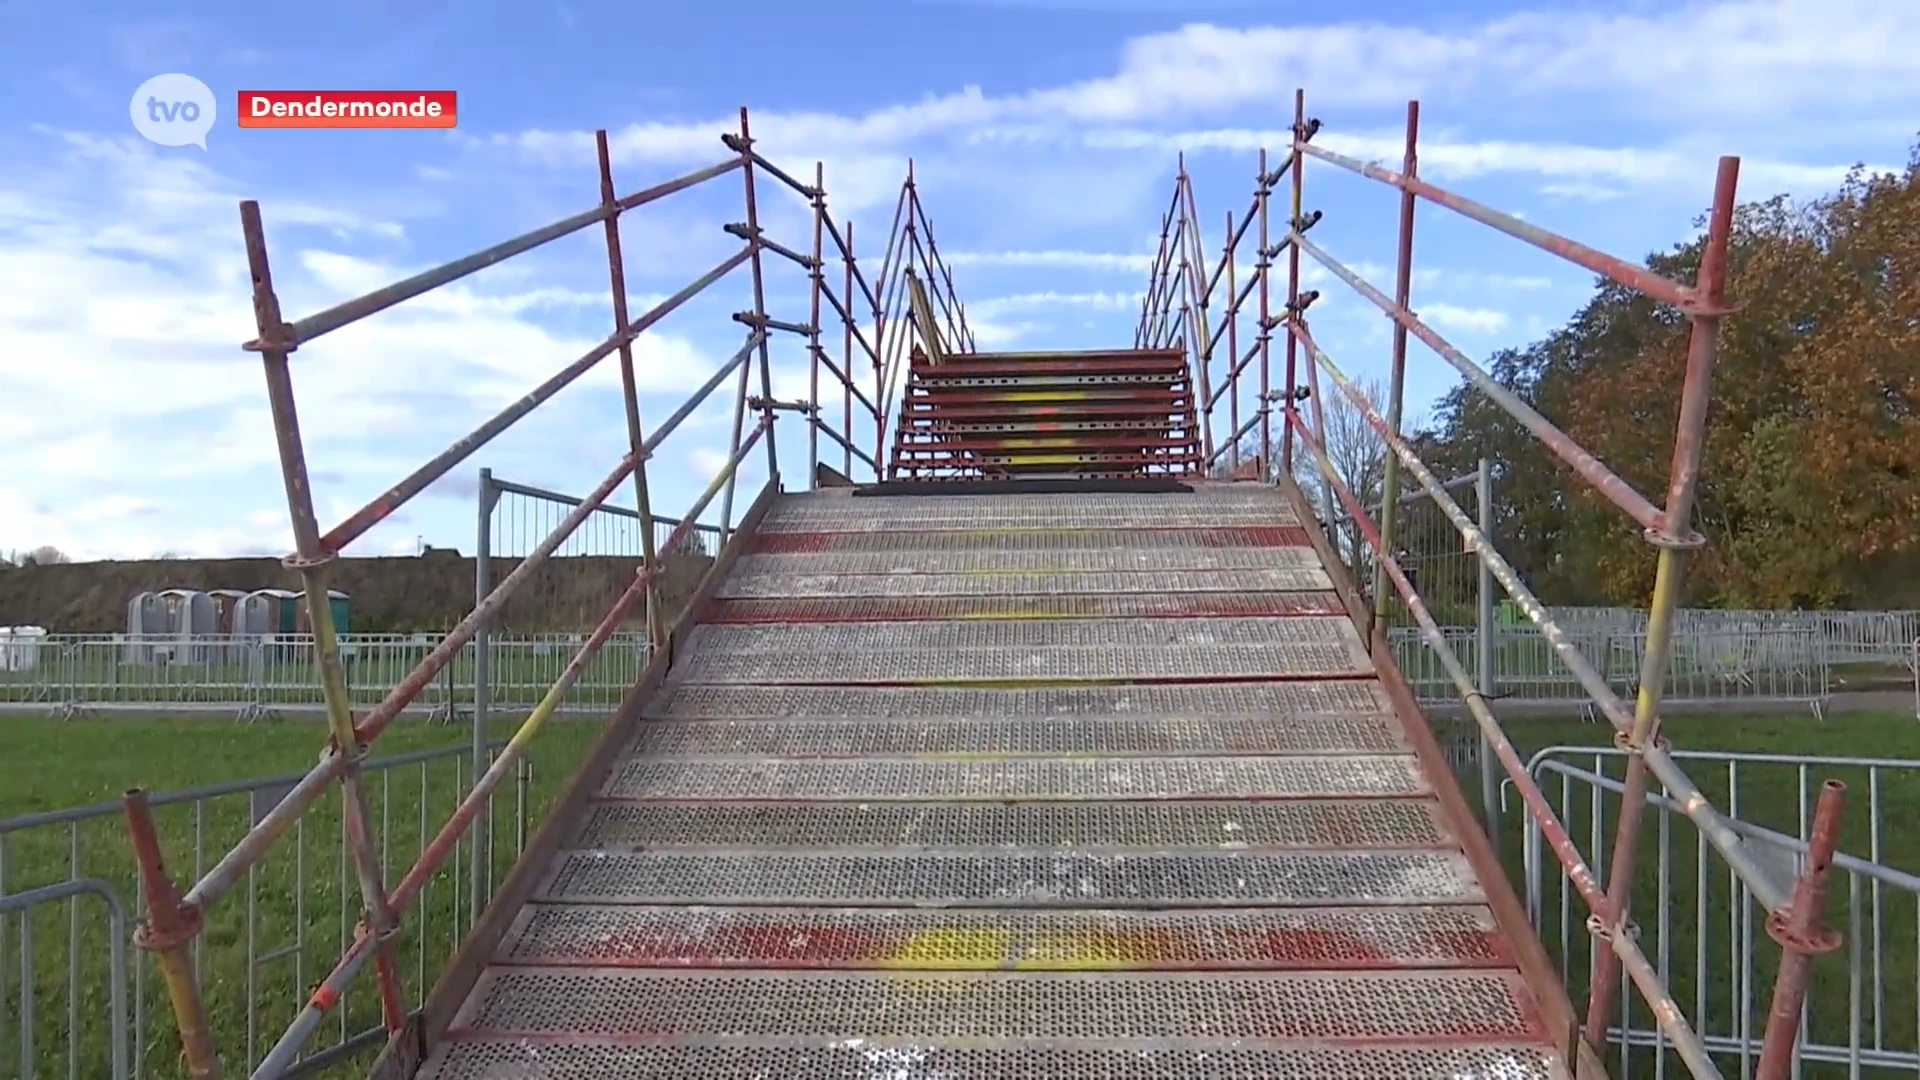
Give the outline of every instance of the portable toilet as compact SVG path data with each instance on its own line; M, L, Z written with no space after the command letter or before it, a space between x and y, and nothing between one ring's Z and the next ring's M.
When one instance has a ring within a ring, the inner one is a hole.
M127 603L127 630L128 638L123 655L123 662L136 665L150 663L152 659L151 640L167 635L166 614L160 597L152 591L143 591L135 594Z
M350 599L347 593L329 589L327 593L329 607L336 635L350 633ZM294 597L295 619L295 633L306 634L312 632L304 593L295 593Z
M270 588L257 590L249 594L246 602L249 607L248 624L253 632L268 634L294 634L298 594L284 589Z
M36 626L0 627L0 671L31 671L37 669L41 649L45 643L47 632L44 628Z
M1504 599L1499 602L1498 609L1498 624L1503 627L1516 627L1526 624L1529 620L1516 602L1510 599Z
M234 633L248 637L258 637L282 632L281 625L279 590L268 589L246 593L237 605L234 620Z
M292 662L300 655L298 647L290 644L273 642L276 636L293 635L296 602L294 593L285 589L270 588L251 591L243 602L243 619L248 633L261 639L263 656L267 663L281 663Z
M164 612L169 636L177 640L172 656L174 662L205 663L210 659L207 639L217 634L217 621L214 600L207 593L191 589L175 588L162 590L158 593Z
M249 594L244 590L225 588L208 590L207 594L212 600L214 612L214 633L221 636L233 636L243 632L240 628L241 604Z
M143 591L135 594L127 603L127 634L137 637L166 632L164 611L159 597L152 591Z
M163 589L157 594L165 614L165 628L168 635L185 638L210 637L218 632L215 603L210 595L198 590L179 588Z
M243 663L247 652L247 645L239 640L244 633L240 625L243 613L242 605L248 594L243 590L227 588L209 589L206 594L212 601L214 614L213 633L221 639L212 651L216 654L211 658L223 663Z

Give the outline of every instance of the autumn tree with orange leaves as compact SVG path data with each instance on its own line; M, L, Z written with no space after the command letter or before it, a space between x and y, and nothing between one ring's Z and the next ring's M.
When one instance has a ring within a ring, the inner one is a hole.
M1833 195L1800 206L1781 198L1739 208L1731 245L1728 294L1740 309L1723 324L1695 521L1709 541L1688 574L1688 603L1732 607L1920 607L1920 147L1902 174L1870 176L1857 169ZM1687 323L1678 311L1608 282L1566 326L1540 342L1494 356L1491 370L1656 503L1664 500L1686 350ZM1424 455L1442 472L1465 471L1483 453L1497 463L1499 544L1549 602L1641 605L1650 591L1653 560L1635 525L1579 482L1518 425L1476 391L1460 387L1441 400L1434 427L1420 435ZM1677 280L1692 280L1702 249L1697 239L1649 259L1648 266Z

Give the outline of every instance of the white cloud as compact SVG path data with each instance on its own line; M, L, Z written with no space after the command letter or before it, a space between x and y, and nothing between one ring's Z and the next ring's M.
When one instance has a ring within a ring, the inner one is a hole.
M1012 322L1001 322L990 318L970 319L970 327L981 350L988 352L1004 349L1045 329L1045 324L1031 320Z
M1626 193L1618 188L1581 181L1559 183L1542 184L1539 189L1541 194L1561 198L1591 202L1606 202L1624 197Z
M1543 276L1480 271L1451 268L1416 268L1412 276L1412 282L1415 287L1443 287L1487 291L1538 290L1553 288L1554 280Z
M236 216L236 185L193 158L162 153L130 140L49 136L53 165L0 192L0 454L34 466L0 476L0 548L53 543L81 554L213 553L285 546L245 518L248 500L273 505L282 497L260 362L238 346L253 334L253 317ZM598 343L613 323L607 294L508 274L483 273L341 329L293 353L293 375L317 494L345 493L339 517ZM385 254L408 238L403 225L296 198L262 199L284 314L293 319L416 272ZM731 339L740 329L697 300L635 341L640 391L676 400L710 374L716 355L686 335L689 326L716 325ZM618 399L619 365L611 355L561 395L576 408ZM358 553L410 549L413 528L396 518L353 549ZM548 422L543 430L505 435L506 442L579 437ZM641 312L661 298L636 294L631 309ZM618 453L615 438L591 452Z
M1552 288L1556 283L1549 277L1486 271L1453 267L1435 267L1415 266L1410 281L1416 297L1427 290L1497 292L1515 290L1542 290ZM1346 264L1359 276L1390 294L1394 280L1394 268L1367 260L1356 260ZM1303 260L1303 279L1310 285L1319 285L1333 279L1331 275L1314 260Z
M180 506L126 495L113 495L54 504L29 500L19 489L0 484L0 551L52 545L75 559L152 557L166 552L185 557L214 557L247 554L280 556L294 547L284 511L258 510L250 514L237 514L235 525L195 523L190 516L181 521Z
M1790 107L1884 106L1890 95L1911 99L1920 69L1920 7L1897 0L1722 0L1670 6L1650 15L1548 9L1519 13L1451 31L1368 22L1236 30L1201 24L1130 40L1113 75L1008 100L1008 111L1057 115L1079 121L1118 123L1290 98L1295 86L1310 87L1318 103L1345 106L1393 105L1412 97L1455 97L1490 89L1505 94L1605 93L1627 106L1670 121L1675 87L1686 86L1689 112L1763 118Z
M1510 323L1509 317L1502 312L1485 308L1470 308L1442 302L1432 302L1416 306L1416 314L1425 322L1439 329L1468 333L1489 334L1503 331Z
M708 481L719 474L731 458L731 454L724 448L709 446L697 446L690 449L686 456L687 462L701 480Z
M1289 114L1293 87L1308 86L1310 111L1330 121L1315 143L1352 157L1398 164L1404 134L1381 122L1413 96L1430 104L1420 149L1421 175L1444 182L1480 179L1520 182L1490 201L1520 218L1539 208L1513 205L1533 194L1561 204L1657 193L1703 203L1719 153L1743 152L1742 191L1761 194L1829 189L1856 158L1835 148L1837 132L1898 129L1920 98L1920 6L1881 0L1706 0L1631 12L1571 11L1548 5L1516 14L1414 26L1355 19L1314 25L1230 27L1196 24L1126 40L1105 74L1068 84L992 93L974 84L860 111L755 112L752 127L761 149L778 161L829 160L828 190L841 161L864 163L873 182L861 204L882 205L907 157L920 161L923 191L939 191L941 212L968 199L999 223L997 239L1036 236L1032 246L948 245L949 265L1011 271L1145 274L1153 262L1146 249L1083 249L1045 244L1154 212L1135 204L1163 192L1173 151L1249 153L1289 141L1274 119ZM620 129L611 138L619 160L694 165L718 160L719 135L739 122L731 115L697 121L657 120ZM1439 317L1486 333L1506 315L1466 304L1471 294L1546 287L1557 281L1535 273L1419 268L1416 297L1432 291L1460 300ZM969 310L982 349L1041 337L1058 326L1000 297L974 301ZM541 130L468 141L473 146L549 160L585 161L590 134ZM1488 137L1470 137L1444 124L1488 120ZM1571 128L1591 133L1578 143L1534 134ZM1065 295L1071 286L1022 281L1026 288ZM1325 290L1328 277L1309 263L1307 285ZM1671 108L1675 87L1686 87L1687 111ZM1365 276L1387 288L1391 270Z
M896 151L919 121L898 122L918 114L920 105L881 110L856 121L826 113L771 114L757 116L751 121L756 150L805 185L813 182L811 162L822 164L830 209L837 214L893 203L909 162L905 152ZM652 122L632 125L609 134L609 151L615 166L639 163L671 165L691 169L723 163L732 155L719 136L739 131L737 116L710 121L679 124ZM454 141L473 148L505 147L535 160L568 167L592 167L596 151L592 132L534 130L507 135L480 137L457 134ZM793 194L776 179L761 175L759 186ZM738 178L721 181L737 191ZM665 178L651 176L644 183L651 185Z
M966 309L971 320L975 316L991 319L1003 312L1019 309L1048 308L1088 308L1104 310L1133 310L1138 308L1144 299L1145 293L1086 292L1082 293L1066 293L1055 291L1046 291L987 298L970 303Z
M945 261L954 266L995 266L1065 268L1145 274L1152 268L1153 255L1050 250L1046 251L1005 251L993 252L959 251L944 254Z
M1399 161L1398 109L1412 95L1429 103L1420 171L1441 182L1484 178L1482 200L1557 227L1569 216L1614 247L1664 244L1667 217L1629 221L1616 207L1656 192L1703 203L1717 153L1744 152L1743 192L1829 188L1854 156L1886 157L1920 105L1920 5L1900 0L1710 0L1612 12L1539 2L1532 13L1398 25L1363 20L1236 28L1194 24L1125 40L1096 78L995 92L971 85L853 112L766 110L751 117L760 149L806 182L820 159L835 219L858 222L870 275L908 158L937 218L980 347L1093 344L1127 338L1147 270L1173 149L1189 150L1197 184L1241 213L1252 162L1221 159L1283 144L1294 86L1329 124L1315 142L1363 160ZM0 450L35 466L0 478L0 548L51 542L83 552L285 549L279 484L258 359L237 349L254 325L234 212L239 186L195 154L159 153L130 139L42 133L56 165L38 176L15 170L0 189ZM542 255L488 271L328 336L295 353L294 374L319 487L370 495L598 342L611 324L600 256ZM271 183L263 200L285 314L295 318L414 272L427 263L515 232L447 214L426 229L412 211L347 209L495 193L499 183L544 208L546 172L512 172L513 160L581 169L591 191L592 135L582 131L539 130L490 136L454 135L455 154L481 155L496 172L460 168L458 159L400 164L401 184L319 200ZM1436 326L1461 335L1537 332L1543 316L1502 294L1529 289L1545 308L1588 279L1459 248L1421 217L1413 305ZM624 439L611 356L564 395L536 435L504 437L485 458L574 489L596 480ZM738 245L717 226L740 217L737 175L623 218L630 279L652 290L676 287ZM657 420L736 346L732 299L695 302L640 339L635 356L648 419ZM723 161L737 116L629 124L611 137L623 190L675 171ZM1374 208L1354 211L1312 165L1309 178L1332 226L1324 246L1391 293L1391 198L1353 183ZM725 461L732 384L689 422L655 474L694 490ZM1377 336L1387 323L1307 259L1307 285L1327 292L1329 351L1344 352L1335 328ZM804 201L782 190L761 200L762 221L790 247L809 237ZM773 361L775 397L806 397L808 375L790 348ZM420 524L398 521L367 539L371 550L404 549ZM778 428L789 470L804 427L789 413ZM787 313L796 271L774 258L780 306ZM1216 245L1225 207L1207 207L1207 243Z
M1710 185L1716 160L1725 147L1702 143L1692 147L1656 148L1507 140L1460 141L1444 137L1423 137L1419 145L1419 175L1440 183L1508 173L1557 179L1540 190L1554 194L1603 190L1592 182L1597 178L1645 186ZM1075 133L1071 137L1089 146L1107 149L1151 149L1168 155L1177 152L1226 151L1243 154L1288 146L1290 137L1284 129L1220 128L1165 132L1118 128ZM1836 184L1856 162L1799 163L1766 156L1748 156L1742 163L1742 182L1766 190L1824 188ZM1404 151L1404 135L1331 132L1317 134L1312 143L1345 156L1384 165L1397 171ZM1309 164L1309 175L1338 167L1315 160ZM1873 165L1878 172L1892 169L1892 165Z
M923 140L1044 142L1068 136L1108 148L1170 145L1241 149L1284 144L1284 134L1236 128L1176 132L1138 128L1248 108L1284 112L1296 86L1310 87L1312 108L1368 109L1422 97L1436 102L1523 98L1534 104L1574 98L1685 134L1714 124L1744 126L1768 138L1767 148L1791 141L1787 115L1818 116L1824 123L1910 113L1920 94L1920 6L1898 0L1718 0L1679 5L1644 14L1540 9L1445 30L1362 21L1236 29L1200 23L1128 40L1109 75L1023 93L989 95L976 85L851 115L816 112L758 114L753 128L769 154L871 160ZM1439 177L1521 170L1551 176L1612 176L1639 182L1698 177L1701 153L1502 141L1462 142L1441 137L1422 145L1422 169ZM687 163L721 157L718 136L738 123L728 117L689 123L651 122L621 129L612 142L623 158ZM538 157L576 159L587 153L591 137L581 132L530 131L488 140ZM1361 156L1399 158L1399 135L1358 136L1327 133L1327 144ZM1827 182L1833 166L1759 161L1755 180ZM1683 86L1687 108L1677 115L1670 102Z

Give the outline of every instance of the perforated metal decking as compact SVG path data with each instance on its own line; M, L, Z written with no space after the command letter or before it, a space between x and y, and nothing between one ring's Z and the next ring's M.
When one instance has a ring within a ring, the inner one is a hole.
M843 490L781 498L722 587L710 620L692 632L639 732L515 922L422 1075L433 1080L639 1078L906 1080L1126 1078L1504 1080L1564 1075L1529 993L1360 642L1278 492L1254 485L1197 485L1193 494L856 497Z

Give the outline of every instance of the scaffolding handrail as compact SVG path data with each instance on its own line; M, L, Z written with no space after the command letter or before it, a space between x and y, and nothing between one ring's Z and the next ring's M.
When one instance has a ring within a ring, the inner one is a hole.
M1493 376L1415 316L1309 240L1296 234L1289 237L1290 242L1380 309L1401 328L1419 338L1458 371L1465 380L1529 430L1539 442L1575 470L1590 485L1622 509L1645 529L1658 529L1664 525L1665 513L1511 390L1501 386Z
M1290 237L1270 245L1268 203L1273 189L1294 168L1292 155L1269 171L1266 150L1261 151L1251 203L1243 214L1228 213L1223 247L1219 259L1208 259L1191 181L1183 156L1179 159L1173 197L1162 219L1160 244L1153 261L1136 331L1136 348L1178 346L1186 349L1195 382L1204 467L1211 469L1226 458L1229 471L1238 471L1241 443L1259 428L1262 460L1270 456L1269 411L1257 403L1245 420L1241 418L1240 378L1259 359L1256 403L1264 401L1270 390L1270 345L1277 323L1270 311L1267 283L1271 260L1289 247ZM1256 233L1254 272L1237 285L1237 251L1250 229ZM1254 340L1245 350L1239 347L1238 320L1248 300L1258 300ZM1212 415L1223 398L1229 404L1225 439L1215 439ZM1208 322L1215 291L1224 281L1226 302L1216 323ZM1215 381L1212 363L1223 340L1227 356L1225 377Z
M1218 262L1203 253L1189 174L1181 160L1136 331L1139 343L1182 343L1194 364L1207 440L1206 460L1240 471L1241 442L1259 427L1258 472L1292 480L1295 440L1308 449L1320 481L1324 520L1351 522L1372 552L1373 581L1364 582L1377 651L1392 593L1405 605L1578 892L1593 911L1587 929L1603 947L1589 987L1583 1037L1595 1052L1602 1048L1622 968L1648 1003L1670 1042L1696 1077L1718 1077L1718 1070L1636 942L1627 902L1641 808L1651 775L1762 904L1786 945L1759 1075L1774 1080L1790 1059L1808 959L1821 949L1819 885L1838 820L1839 788L1822 799L1808 866L1796 880L1782 880L1748 848L1748 834L1712 806L1675 760L1659 730L1659 710L1685 553L1704 541L1690 527L1719 322L1733 310L1723 296L1739 160L1722 157L1698 278L1687 286L1425 182L1417 176L1418 102L1408 103L1405 159L1398 172L1312 145L1321 121L1307 118L1303 91L1296 94L1290 145L1280 166L1271 170L1261 150L1252 208L1238 218L1229 212ZM1678 308L1693 325L1665 506L1657 506L1413 314L1410 305L1412 229L1419 199L1447 208ZM1418 338L1644 530L1659 559L1638 701L1630 709L1580 652L1507 562L1400 433L1407 336ZM1608 719L1629 762L1623 787L1627 795L1603 886L1591 869L1398 562L1395 534L1402 468L1417 482L1414 494L1437 505L1486 569L1530 619ZM1302 173L1309 157L1380 182L1401 192L1395 295L1391 298L1304 235L1322 218L1302 208ZM1305 313L1320 294L1302 288L1300 258L1303 253L1382 311L1394 327L1391 380L1384 407L1354 385L1314 340ZM1323 370L1384 446L1384 484L1372 509L1338 475L1324 444L1327 428L1318 374ZM1290 178L1290 210L1280 240L1268 243L1269 199L1281 178ZM1281 390L1270 390L1270 334L1281 327L1286 332L1286 364ZM1242 353L1235 326L1250 296L1258 294L1256 343ZM1259 236L1253 272L1242 288L1234 271L1252 218ZM1272 313L1273 259L1288 254L1285 303ZM1259 361L1253 416L1241 423L1242 384L1256 356ZM1232 437L1216 444L1210 414L1225 400ZM1215 288L1224 282L1227 302L1210 334L1206 318ZM1271 410L1280 403L1281 461L1271 461ZM1211 367L1225 340L1224 376L1216 380Z
M1417 621L1423 637L1462 696L1489 749L1509 775L1529 816L1536 822L1577 892L1596 911L1608 910L1599 881L1535 781L1526 772L1525 763L1478 690L1360 500L1338 474L1317 436L1295 409L1287 409L1284 419L1312 453L1323 478L1343 505ZM1717 1079L1720 1075L1699 1039L1630 933L1613 933L1610 928L1603 941L1620 956L1627 972L1650 1005L1661 1026L1696 1077Z
M603 204L464 257L450 261L354 299L344 301L306 318L277 325L243 348L261 352L270 344L289 351L353 322L494 265L632 209L740 168L743 163L736 157L620 198L612 205Z
M347 845L361 889L364 918L349 948L251 1075L262 1080L279 1077L294 1063L307 1036L339 1001L339 994L370 961L375 967L383 1022L391 1037L401 1031L408 1013L390 951L402 916L468 829L484 826L481 809L600 650L644 600L648 637L657 648L666 641L657 597L664 556L697 529L733 530L735 491L742 466L764 441L769 492L780 483L774 425L779 411L800 411L809 427L809 469L818 465L818 435L823 432L843 447L849 476L856 456L879 477L884 431L883 307L871 281L854 255L852 221L836 222L828 211L823 167L816 163L814 185L803 185L755 151L745 108L738 129L719 138L733 158L628 195L615 194L607 133L596 132L601 202L586 211L290 323L280 317L259 204L242 202L241 218L252 277L258 336L242 347L262 355L297 551L285 561L302 576L328 719L328 743L322 755L213 867L183 891L169 878L146 795L135 789L122 801L149 907L138 943L156 956L171 997L189 1069L197 1078L222 1075L189 951L209 908L228 894L332 785L341 785ZM317 522L288 359L300 344L597 223L605 226L614 329L606 338L324 534ZM604 360L617 354L627 418L627 453L592 491L566 501L572 509L381 701L357 714L348 694L333 614L325 599L328 565L347 547L474 453ZM642 530L642 554L632 581L576 650L566 668L489 764L480 748L474 783L415 862L391 887L378 859L379 841L365 805L360 776L374 741L584 523L628 481L634 485L636 516L672 523L672 534L656 548L651 529ZM619 224L622 213L737 171L742 173L746 222L722 226L742 247L644 314L629 317ZM740 347L650 433L642 431L632 344L640 335L745 265L750 272L752 308L733 316L747 331ZM731 380L734 425L727 458L692 504L677 518L655 518L646 467L667 439ZM813 212L811 253L763 234L757 201L757 173L801 194ZM793 403L773 400L770 343L776 330L805 337L811 375L808 401ZM766 310L767 252L802 268L810 279L808 321L773 319ZM902 198L914 208L899 247L923 267L945 269L909 179ZM837 383L843 407L838 430L823 410L822 369ZM843 323L838 359L822 339L822 306ZM875 421L873 453L866 452L854 430L856 402ZM874 320L871 340L859 325L855 296L863 296ZM835 283L825 273L829 236L842 266ZM867 354L874 382L856 377L855 346ZM719 502L718 526L700 521ZM947 309L964 319L949 287Z
M976 352L978 340L966 317L950 267L940 255L929 218L921 202L913 163L909 161L906 175L900 190L880 272L881 282L878 293L880 331L876 332L881 355L881 386L878 400L884 423L898 421L895 405L916 347L947 354ZM884 442L876 449L884 457ZM925 294L916 302L915 291Z

